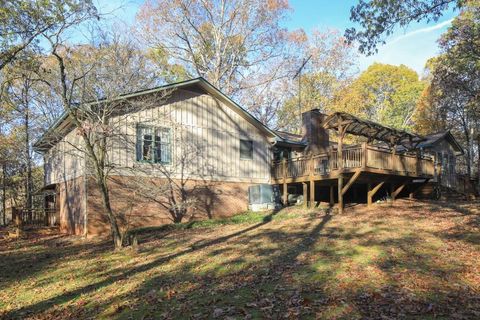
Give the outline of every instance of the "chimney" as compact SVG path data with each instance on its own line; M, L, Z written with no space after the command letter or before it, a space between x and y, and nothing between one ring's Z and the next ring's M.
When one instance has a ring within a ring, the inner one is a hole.
M319 109L312 109L312 110L302 113L302 142L307 143L307 147L305 150L306 153L315 153L313 154L325 153L328 151L329 145L329 135L328 130L323 128L323 122L328 115L321 113Z

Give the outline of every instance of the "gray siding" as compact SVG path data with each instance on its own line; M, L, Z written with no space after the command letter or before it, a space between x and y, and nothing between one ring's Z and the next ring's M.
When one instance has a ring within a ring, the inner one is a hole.
M111 122L115 132L114 136L109 142L109 165L112 169L112 174L125 176L132 175L145 175L161 177L166 173L177 178L261 183L270 181L271 146L265 134L229 106L208 94L179 90L172 95L169 103L113 118ZM71 146L71 144L79 145L81 139L73 130L46 154L45 165L46 184L62 182L83 175L85 163L82 153ZM173 134L172 156L173 160L171 165L147 164L136 161L136 128L139 123L156 127L170 127ZM253 160L240 159L240 139L253 140Z
M77 135L77 130L75 129L66 135L62 140L57 143L44 155L45 181L45 185L55 184L67 181L84 175L85 166L84 155L81 147L81 137Z

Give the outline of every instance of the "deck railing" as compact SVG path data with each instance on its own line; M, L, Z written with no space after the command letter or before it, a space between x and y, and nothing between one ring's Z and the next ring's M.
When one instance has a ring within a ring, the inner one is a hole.
M342 162L339 164L338 151L334 150L327 153L297 157L286 160L274 162L272 173L274 179L289 178L298 178L312 175L317 176L327 175L341 168L346 169L362 168L380 173L417 177L434 176L434 163L432 159L415 155L405 154L394 154L389 150L365 145L345 148L342 153Z
M12 219L16 224L19 218L22 225L35 226L53 226L59 223L58 218L58 212L54 209L50 209L40 208L30 209L18 208L14 207L12 210Z

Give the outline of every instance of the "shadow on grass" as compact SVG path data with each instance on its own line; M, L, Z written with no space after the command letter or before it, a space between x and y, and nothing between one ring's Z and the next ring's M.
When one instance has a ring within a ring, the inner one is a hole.
M7 241L5 240L0 243L0 282L2 287L6 287L10 285L25 279L25 277L33 278L37 275L54 266L58 260L66 260L76 258L80 255L93 257L101 253L112 249L110 241L100 241L94 242L88 241L84 243L72 244L73 237L61 234L49 235L37 235L38 230L34 229L25 233L24 238Z
M292 220L295 226L269 224L276 212L257 223L227 235L208 240L200 240L180 250L139 266L111 271L107 279L10 312L5 316L14 318L27 314L44 312L56 305L73 301L82 294L88 294L146 271L144 282L132 290L121 294L114 295L105 302L91 301L88 308L72 303L60 307L61 311L87 318L100 314L112 318L245 318L363 318L450 318L457 313L464 318L474 318L480 307L480 295L462 278L469 261L463 261L461 255L443 256L441 236L433 236L424 225L416 226L413 220L418 218L422 223L447 221L450 213L429 211L430 203L426 203L420 210L413 208L400 210L396 207L380 208L377 214L368 210L359 215L355 213L340 215L306 216L301 220ZM191 255L169 265L170 260ZM261 232L250 232L262 226ZM165 266L166 270L152 269ZM161 231L156 237L162 237Z
M136 290L116 299L129 301L131 297L143 297L138 307L126 312L120 317L133 318L145 317L150 318L175 318L184 317L205 318L235 316L247 316L244 310L245 305L258 306L259 310L263 308L262 312L256 314L254 309L252 317L259 317L282 318L294 304L299 308L303 302L291 298L298 294L299 287L292 289L283 277L298 264L297 258L311 250L316 242L321 236L321 232L331 219L332 215L326 214L318 219L309 221L314 226L310 229L303 230L293 235L279 230L274 231L267 229L258 234L244 234L236 240L243 245L254 246L254 241L261 237L268 238L273 241L287 241L277 249L256 248L252 249L258 259L249 262L244 255L228 259L203 272L198 271L198 265L208 265L208 259L217 256L228 255L235 251L235 242L225 248L213 250L199 262L182 263L180 270L152 277L145 282ZM179 295L172 299L168 297L170 288L182 283L195 284L188 298L183 295ZM289 302L284 304L279 297L284 295ZM195 248L205 247L205 244L196 243ZM208 246L218 242L207 242ZM268 218L262 224L268 223ZM248 230L253 230L254 225Z
M190 247L173 254L165 256L148 263L132 268L119 270L106 279L62 294L31 305L14 310L2 315L5 318L19 318L23 317L27 314L37 313L42 312L56 305L65 303L78 297L83 294L89 293L110 285L115 282L132 276L139 273L147 271L182 256L223 242L254 230L270 222L274 216L278 213L278 209L262 219L262 221L249 227L225 236L201 243L196 243ZM90 253L98 249L94 248L88 248L88 244L75 246L65 251L62 251L45 261L51 261L65 256L65 252L69 255L77 253L82 250L88 250ZM11 261L23 258L17 255L10 257ZM47 264L43 264L35 269L38 272L44 268Z

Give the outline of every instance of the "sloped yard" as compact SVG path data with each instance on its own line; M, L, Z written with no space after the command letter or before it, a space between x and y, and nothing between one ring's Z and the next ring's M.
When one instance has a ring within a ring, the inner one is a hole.
M415 202L401 199L393 207L380 205L370 210L363 206L348 208L343 215L329 214L322 210L304 210L292 208L268 215L253 214L240 218L147 232L141 236L138 249L113 252L107 242L60 236L47 230L20 241L0 239L0 318L64 319L69 318L117 318L121 319L194 318L242 319L257 318L348 318L381 318L385 319L410 318L480 319L480 203Z

